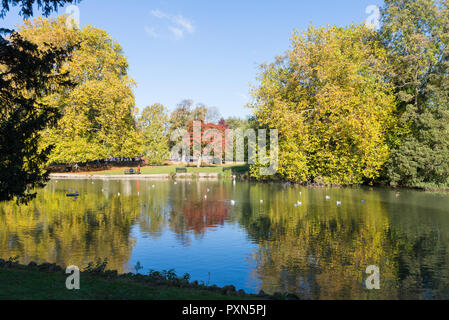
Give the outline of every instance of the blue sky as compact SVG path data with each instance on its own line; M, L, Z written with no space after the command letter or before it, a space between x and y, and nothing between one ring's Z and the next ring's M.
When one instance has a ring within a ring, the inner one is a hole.
M183 99L192 99L212 107L217 107L223 116L236 116L245 117L251 111L243 106L248 102L250 85L255 84L259 64L272 61L276 55L284 53L289 48L289 39L294 29L305 30L311 22L316 26L329 24L346 25L353 23L361 23L371 15L365 12L368 6L383 4L378 0L288 0L184 0L154 1L132 0L83 0L79 5L81 25L89 24L107 31L117 41L121 44L130 64L129 73L139 84L135 89L136 105L141 108L159 101L171 110ZM22 22L16 10L12 10L1 23L6 27L14 27ZM57 14L63 14L66 9L60 9Z

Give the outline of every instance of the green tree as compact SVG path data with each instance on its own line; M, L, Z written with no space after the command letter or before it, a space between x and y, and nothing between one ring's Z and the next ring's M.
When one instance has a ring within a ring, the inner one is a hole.
M142 115L139 120L143 138L143 153L150 164L155 164L159 165L164 163L164 161L168 158L170 153L169 146L168 126L169 126L167 110L165 108L162 104L157 103L143 109Z
M176 108L171 114L169 119L171 131L182 128L186 128L190 122L195 120L202 121L206 121L207 118L219 120L219 115L217 108L208 108L204 103L198 103L193 109L194 101L190 99L185 99L178 104Z
M62 6L68 3L78 3L82 0L2 0L2 8L0 14L0 18L3 18L10 9L10 6L19 7L20 9L20 14L25 17L33 16L33 6L37 5L38 10L42 12L45 16L47 16L54 11L57 11L58 7Z
M385 70L387 66L386 54L377 38L376 33L363 26L353 26L345 28L335 27L318 28L310 27L305 33L293 33L291 48L284 57L278 57L274 63L263 65L259 85L253 92L255 99L252 108L260 126L279 129L279 176L291 181L331 184L355 184L376 178L389 155L389 149L386 143L386 135L393 122L394 100L391 87L385 79Z
M182 128L185 128L192 119L192 113L191 109L194 103L193 100L187 99L180 102L170 115L170 120L169 118L170 125L170 129L171 131Z
M40 133L43 129L56 123L60 115L59 111L50 100L42 99L56 89L66 88L69 83L65 73L59 68L71 52L71 47L57 48L47 44L43 45L39 48L25 39L20 35L10 30L0 29L0 36L0 182L0 201L16 199L23 203L31 199L36 195L31 191L36 187L42 187L48 180L48 174L43 167L47 160L52 147L39 148ZM3 0L0 15L2 19L10 9L9 5L20 6L21 14L26 18L33 14L33 1ZM60 5L76 2L71 0L61 1L40 0L36 2L44 15L48 15Z
M381 31L386 45L389 51L392 69L391 78L393 80L398 101L398 111L399 127L392 140L393 149L391 158L386 167L388 177L392 185L419 187L447 187L449 183L449 95L449 0L386 0L382 13L383 26Z
M236 117L230 117L226 119L225 118L225 123L228 125L229 129L241 129L243 130L247 128L248 126L248 121L247 119L243 119Z
M76 46L71 60L62 66L63 70L69 73L71 80L78 85L72 90L61 90L46 98L58 106L63 115L57 126L46 130L43 134L43 147L50 145L55 146L50 158L50 163L70 163L91 161L106 158L110 156L121 157L132 157L140 155L139 137L136 128L135 118L136 110L132 86L136 83L127 75L128 63L120 45L116 42L104 31L87 25L82 30L67 28L64 16L54 19L45 19L39 18L32 21L26 21L19 31L21 35L39 46L49 43L60 49L69 46Z

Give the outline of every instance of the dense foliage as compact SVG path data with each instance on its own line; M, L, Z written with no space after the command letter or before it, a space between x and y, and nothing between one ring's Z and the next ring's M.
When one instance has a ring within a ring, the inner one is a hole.
M163 164L170 154L169 146L168 125L168 115L167 111L163 105L157 103L144 109L140 118L140 129L142 133L143 148L143 152L148 163L158 165Z
M48 146L44 148L39 148L40 133L43 129L56 124L60 114L58 109L45 97L57 89L65 90L69 82L60 66L70 53L71 46L59 48L46 44L39 48L13 31L1 29L0 34L0 178L0 201L15 199L25 202L34 197L32 189L43 185L48 178L44 165L47 160L52 147ZM21 7L21 14L25 17L32 15L33 1L3 0L1 9L0 17L4 17L10 8L10 4ZM59 5L72 1L60 1L38 0L38 7L46 16Z
M34 187L42 186L47 179L43 165L53 147L39 148L40 131L50 126L55 125L60 115L57 108L42 96L47 93L51 93L55 87L66 88L66 76L55 70L54 65L61 62L66 57L66 52L49 47L39 51L37 47L25 40L16 33L8 39L8 44L0 47L0 100L1 106L0 115L0 201L20 197L23 202L34 196L28 190Z
M449 0L411 0L407 1L387 0L383 12L383 27L381 31L387 48L390 54L391 77L395 86L395 91L398 101L398 112L397 116L400 123L393 144L394 149L387 167L387 177L393 185L419 187L443 188L449 186L449 49Z
M350 184L366 182L382 182L397 186L433 188L448 188L449 181L449 0L386 0L381 11L383 27L377 33L359 25L346 28L329 27L316 29L312 27L305 33L293 35L291 48L284 57L280 57L273 63L263 65L259 83L254 92L255 102L252 106L257 120L265 127L278 128L280 133L279 177L301 183Z
M134 81L127 76L128 63L122 52L121 46L113 40L105 31L88 26L80 30L66 27L64 16L54 19L43 19L39 18L32 21L28 21L20 28L20 34L30 41L41 46L46 43L50 43L58 48L64 48L68 46L76 46L72 55L72 59L63 65L63 70L68 72L71 80L78 85L70 91L62 90L46 98L51 101L59 108L63 116L56 127L47 129L43 135L43 147L54 144L55 148L50 157L50 163L71 163L92 161L111 157L134 157L140 155L135 119L135 103L132 88Z
M255 102L252 107L259 122L263 125L279 129L279 176L290 181L335 184L354 184L377 178L383 165L388 158L389 150L386 140L387 131L393 123L394 99L390 85L384 80L387 63L385 51L377 40L377 34L362 26L352 26L347 28L330 27L316 29L311 26L307 32L293 34L291 48L284 57L279 57L276 62L262 66L260 85L254 91Z

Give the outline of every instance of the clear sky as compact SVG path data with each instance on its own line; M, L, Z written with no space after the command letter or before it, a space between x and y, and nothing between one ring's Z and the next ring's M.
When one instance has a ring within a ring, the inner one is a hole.
M365 12L369 5L382 5L382 0L205 0L169 0L165 1L131 0L83 0L79 5L81 25L89 24L105 30L122 46L130 64L129 75L137 81L138 86L134 91L138 108L158 102L163 104L171 110L183 99L193 99L196 103L201 102L209 106L217 107L223 116L247 116L251 111L243 106L248 102L250 84L255 84L259 64L272 61L276 55L284 53L289 48L289 38L294 29L305 30L311 22L316 26L329 24L346 25L353 23L361 23L371 15ZM17 10L12 10L0 24L5 27L13 27L22 23ZM63 14L66 9L60 9L57 14Z

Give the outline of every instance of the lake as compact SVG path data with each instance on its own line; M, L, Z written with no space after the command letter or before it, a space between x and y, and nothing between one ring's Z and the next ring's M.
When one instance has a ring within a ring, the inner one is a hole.
M20 263L39 262L54 262L62 266L76 265L82 268L99 258L108 258L108 268L123 272L134 272L138 261L143 268L139 272L174 269L179 276L189 272L192 280L222 286L232 283L237 288L253 293L263 290L269 293L289 291L309 299L449 299L449 194L404 190L357 188L308 188L278 183L233 182L228 180L192 181L111 180L86 180L52 180L28 206L18 206L13 203L0 203L0 258L19 256ZM366 268L373 265L380 269L380 290L368 290L364 284L367 277ZM77 199L65 196L69 189L81 193Z

